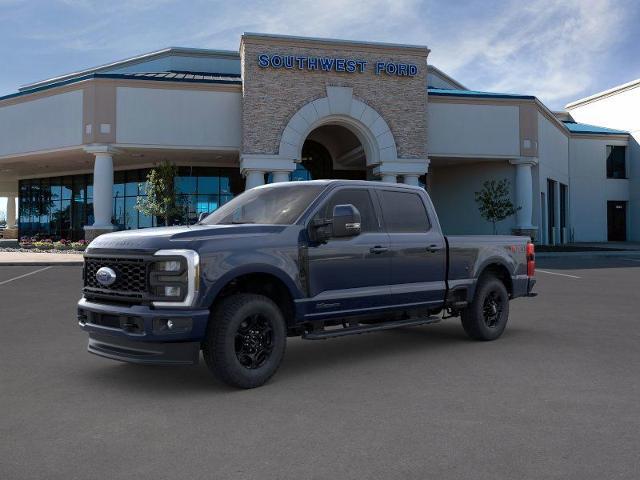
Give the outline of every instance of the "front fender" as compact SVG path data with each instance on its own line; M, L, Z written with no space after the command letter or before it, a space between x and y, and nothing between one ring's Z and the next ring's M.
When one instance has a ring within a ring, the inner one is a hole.
M201 301L203 306L210 307L214 302L221 290L233 280L241 276L251 274L268 274L274 276L285 285L293 299L297 299L303 297L302 292L294 279L285 271L272 265L256 263L257 264L248 264L237 267L227 272L206 287Z

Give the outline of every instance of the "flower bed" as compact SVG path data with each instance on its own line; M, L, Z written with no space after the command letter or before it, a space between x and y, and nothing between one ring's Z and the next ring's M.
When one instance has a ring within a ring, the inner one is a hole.
M75 241L60 239L62 240L54 241L49 238L27 237L21 237L19 242L20 248L19 250L32 251L50 251L59 252L66 251L81 252L85 250L88 244L88 242L84 240Z

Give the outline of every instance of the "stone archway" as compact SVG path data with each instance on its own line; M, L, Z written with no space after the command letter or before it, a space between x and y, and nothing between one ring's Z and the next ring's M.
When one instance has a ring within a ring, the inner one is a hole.
M396 182L400 176L404 182L413 185L418 185L418 178L427 172L429 161L425 158L398 158L398 152L394 136L385 120L378 112L362 101L353 96L353 89L349 87L326 86L327 96L311 101L298 110L289 120L282 132L277 154L246 153L241 155L240 164L241 172L246 178L246 189L263 184L265 172L273 172L273 182L287 181L296 164L300 162L303 146L310 133L322 126L333 125L344 127L357 137L365 153L366 167L374 175L387 182Z
M290 159L296 162L300 161L303 146L305 141L311 132L324 125L337 125L347 128L358 138L364 150L367 166L372 166L397 161L397 150L394 137L386 121L373 109L363 102L353 97L352 88L327 86L327 97L320 98L306 104L292 116L282 133L278 154L282 158Z

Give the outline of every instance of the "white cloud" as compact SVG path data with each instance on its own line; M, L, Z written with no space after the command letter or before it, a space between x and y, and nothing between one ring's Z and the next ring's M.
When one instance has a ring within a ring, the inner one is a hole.
M617 0L531 0L526 3L514 0L491 4L469 2L457 5L413 0L337 0L315 1L285 0L280 2L242 4L216 12L215 18L203 18L198 23L198 33L187 39L213 47L220 46L220 42L229 42L235 49L239 34L246 31L425 44L432 49L430 61L472 88L537 95L557 108L565 100L577 98L595 85L594 70L598 55L604 55L621 38L628 6Z
M474 22L469 20L460 33L461 39L453 42L435 42L433 59L444 69L461 76L461 80L472 88L530 94L534 94L557 107L565 100L578 97L594 85L594 74L599 55L606 57L607 50L614 47L624 29L626 10L621 3L610 0L585 1L581 0L567 0L560 2L549 0L533 0L524 7L520 2L510 3L495 20Z
M432 51L429 61L470 87L476 89L534 94L555 107L590 92L605 69L599 66L609 60L608 51L632 31L628 24L638 6L631 0L530 0L526 3L518 0L498 0L494 2L417 0L236 0L232 2L204 0L114 0L107 2L95 0L58 0L47 4L49 12L33 9L27 14L39 20L38 26L21 32L22 37L41 44L39 51L62 56L67 52L77 52L99 63L171 45L237 49L240 34L246 31L420 44L426 44ZM69 71L61 61L61 71Z

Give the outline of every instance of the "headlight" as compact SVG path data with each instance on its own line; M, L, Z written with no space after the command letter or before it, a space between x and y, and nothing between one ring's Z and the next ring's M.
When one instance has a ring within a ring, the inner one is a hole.
M167 297L180 297L181 295L182 290L180 286L165 286L164 289L164 296Z
M153 305L159 307L188 307L193 305L199 288L199 257L196 251L177 249L175 250L161 250L155 253L154 257L162 257L152 263L149 280L154 297Z
M160 271L173 272L177 272L181 270L182 266L180 260L172 260L168 261L156 262L157 269Z

